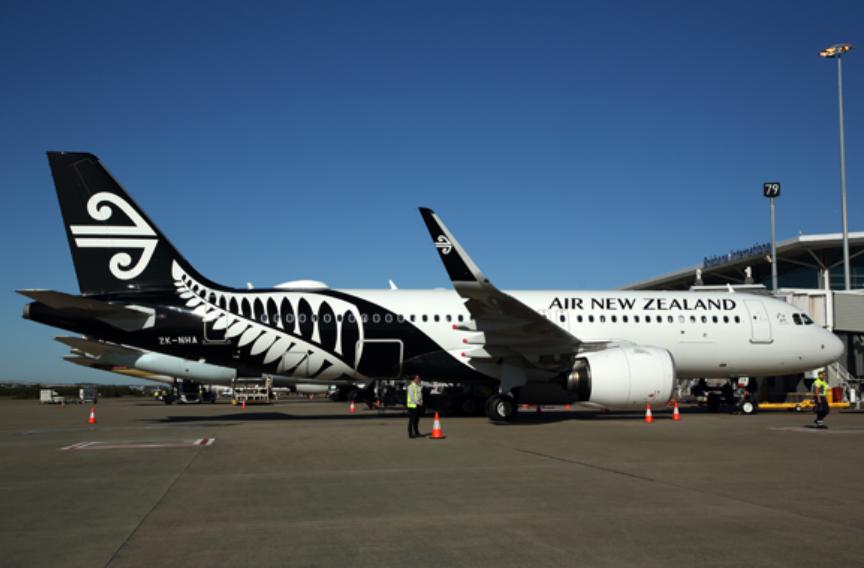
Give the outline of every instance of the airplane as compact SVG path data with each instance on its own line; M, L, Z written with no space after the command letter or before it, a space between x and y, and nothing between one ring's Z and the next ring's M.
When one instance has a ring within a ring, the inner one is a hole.
M94 155L83 153L47 152L78 280L80 296L48 290L19 290L34 302L25 305L24 318L109 342L228 368L244 367L257 373L312 379L325 383L341 380L362 382L418 375L424 380L495 388L484 404L487 416L494 421L513 421L521 404L579 404L593 408L639 408L663 406L671 400L677 378L776 376L808 371L834 362L844 351L840 340L788 303L771 298L736 293L648 291L501 291L491 283L431 209L419 210L453 285L453 290L335 290L318 281L293 281L269 289L234 289L209 281L192 267Z

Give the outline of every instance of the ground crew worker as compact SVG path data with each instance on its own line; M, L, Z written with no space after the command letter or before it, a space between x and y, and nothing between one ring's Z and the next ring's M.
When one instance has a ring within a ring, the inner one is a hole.
M409 410L409 419L408 428L409 438L413 438L422 437L418 428L420 416L423 404L423 396L420 384L420 379L419 375L415 375L412 381L409 383L407 391L407 406Z
M812 386L816 400L816 409L817 417L815 421L817 427L824 427L823 419L830 413L830 407L826 395L828 384L825 380L825 372L821 371Z

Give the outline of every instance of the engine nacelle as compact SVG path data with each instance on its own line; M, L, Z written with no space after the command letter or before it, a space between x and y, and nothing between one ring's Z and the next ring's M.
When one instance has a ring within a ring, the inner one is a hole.
M565 383L566 390L576 394L579 401L593 403L606 407L640 406L644 407L646 403L664 405L672 398L676 376L675 364L670 352L661 348L646 346L625 346L582 354L576 361Z

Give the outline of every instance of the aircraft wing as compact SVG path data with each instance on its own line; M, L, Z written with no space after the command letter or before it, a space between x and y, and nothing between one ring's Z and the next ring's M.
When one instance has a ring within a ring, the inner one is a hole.
M474 324L458 328L478 332L475 338L467 341L477 347L467 355L473 358L488 352L490 358L519 354L531 363L538 363L541 357L572 354L581 350L605 348L606 342L589 347L566 330L523 303L497 289L483 274L432 210L425 208L419 209L456 291L464 299L466 307L474 319Z

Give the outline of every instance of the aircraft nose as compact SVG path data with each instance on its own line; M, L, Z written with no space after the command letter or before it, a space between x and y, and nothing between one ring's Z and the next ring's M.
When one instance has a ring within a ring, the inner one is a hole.
M845 347L842 341L834 334L826 330L827 336L822 344L822 349L825 354L827 359L831 362L837 361L843 354L845 350Z

